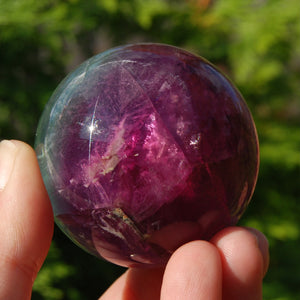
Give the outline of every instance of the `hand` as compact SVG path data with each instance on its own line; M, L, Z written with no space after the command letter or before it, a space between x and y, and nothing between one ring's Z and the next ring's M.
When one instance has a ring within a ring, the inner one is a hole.
M155 299L168 300L183 300L187 299L192 300L219 300L223 299L230 300L257 300L262 299L262 280L267 270L269 261L268 248L268 244L266 238L258 231L254 229L237 227L231 227L223 230L216 235L210 242L202 241L194 241L184 245L177 250L170 259L165 269L148 270L138 269L130 269L117 280L106 292L99 300L151 300Z
M107 291L99 300L157 300L206 299L255 300L262 299L262 280L267 270L269 261L268 244L263 234L254 229L238 227L230 227L219 232L210 242L202 241L194 241L180 247L171 257L165 269L128 269ZM0 145L0 232L1 236L0 251L0 299L13 300L30 299L33 282L47 254L51 242L54 222L50 202L41 177L34 151L26 144L16 141L2 141Z
M40 173L36 157L32 148L22 142L14 141L2 141L0 144L0 235L1 239L0 244L0 299L11 300L26 300L31 298L32 285L37 274L47 254L51 242L54 224L52 210Z

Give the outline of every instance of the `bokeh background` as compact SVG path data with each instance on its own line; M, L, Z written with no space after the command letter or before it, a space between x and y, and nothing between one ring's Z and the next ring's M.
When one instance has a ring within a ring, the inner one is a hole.
M87 58L114 46L137 42L156 42L167 43L182 47L206 58L215 64L231 78L242 92L254 116L260 140L261 164L257 187L250 206L240 223L242 225L253 226L263 231L269 239L271 256L271 265L264 282L264 299L289 300L300 299L300 86L300 0L294 0L176 0L0 0L0 139L9 138L20 139L33 145L38 120L44 106L54 89L64 76ZM63 300L96 299L124 269L94 258L72 244L59 230L55 229L54 239L48 257L35 283L32 299Z

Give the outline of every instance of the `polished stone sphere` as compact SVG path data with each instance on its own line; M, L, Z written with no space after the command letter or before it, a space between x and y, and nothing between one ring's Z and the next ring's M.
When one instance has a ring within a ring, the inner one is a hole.
M182 244L197 239L208 240L222 228L236 224L247 206L253 193L257 178L259 161L258 142L255 126L248 108L241 95L229 80L208 61L176 47L159 44L136 44L116 48L95 56L85 62L63 80L54 93L44 111L39 124L36 140L36 150L43 178L53 206L56 223L75 243L90 253L122 266L133 267L154 267L164 265L172 253Z

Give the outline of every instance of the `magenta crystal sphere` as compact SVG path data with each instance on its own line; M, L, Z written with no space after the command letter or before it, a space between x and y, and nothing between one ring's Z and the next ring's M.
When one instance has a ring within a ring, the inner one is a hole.
M255 186L258 172L258 140L253 119L241 95L228 79L206 60L178 48L159 44L135 44L112 49L89 59L73 72L59 85L46 107L39 124L36 141L36 150L43 178L51 200L57 224L75 243L94 255L123 266L157 266L165 264L172 253L181 245L195 239L209 239L222 228L236 224L249 202Z

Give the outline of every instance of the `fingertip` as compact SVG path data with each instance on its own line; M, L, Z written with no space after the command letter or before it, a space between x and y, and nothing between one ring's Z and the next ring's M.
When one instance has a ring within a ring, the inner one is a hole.
M54 223L52 209L40 172L36 156L34 150L28 145L20 141L2 141L2 154L8 160L5 166L10 168L10 171L5 173L5 184L0 194L0 226L1 240L0 249L1 255L0 266L0 299L22 299L17 297L22 294L24 299L29 299L33 281L46 256L51 242ZM18 290L14 287L18 285Z
M264 247L266 247L262 234L242 227L229 227L218 233L211 241L219 250L222 261L223 275L223 295L224 299L229 299L233 300L238 299L252 299L261 299L262 295L262 282L268 263L268 255L262 253L268 250ZM259 241L261 241L264 250L262 252L259 245Z
M184 245L177 249L168 262L163 279L161 294L161 299L165 300L172 299L188 299L192 300L211 299L221 299L222 274L220 257L217 249L211 244L205 241L194 241Z

